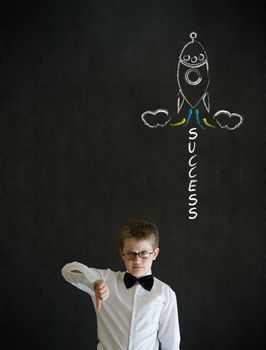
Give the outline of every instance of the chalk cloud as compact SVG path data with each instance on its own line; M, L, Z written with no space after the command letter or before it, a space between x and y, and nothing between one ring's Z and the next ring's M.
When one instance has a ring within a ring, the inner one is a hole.
M164 127L170 121L170 117L168 111L164 109L158 109L154 111L145 111L141 116L141 118L145 125L151 128Z
M221 110L221 111L216 112L213 118L221 128L225 128L229 130L234 130L237 128L239 128L243 121L243 117L239 114L235 113L230 113L230 112L225 110Z

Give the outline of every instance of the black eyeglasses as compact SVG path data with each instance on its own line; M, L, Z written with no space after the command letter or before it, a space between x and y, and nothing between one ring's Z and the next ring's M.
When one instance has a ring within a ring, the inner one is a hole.
M146 259L150 257L154 252L154 251L151 252L147 251L143 251L139 252L127 251L129 252L121 253L122 257L123 256L128 260L133 260L138 256L142 259Z

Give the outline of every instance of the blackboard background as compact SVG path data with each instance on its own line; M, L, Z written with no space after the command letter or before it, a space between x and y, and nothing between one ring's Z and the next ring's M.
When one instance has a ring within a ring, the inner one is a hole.
M65 283L60 274L61 267L68 261L77 260L89 265L104 268L123 269L118 253L117 233L124 222L132 218L144 218L154 221L159 227L161 234L161 254L154 267L155 274L175 289L178 299L183 350L206 349L249 350L262 349L262 321L265 302L262 289L263 243L262 239L264 194L263 170L264 154L263 56L265 52L262 11L255 3L180 1L67 1L48 1L11 3L1 10L0 52L1 70L0 81L2 181L1 242L1 338L8 340L9 348L48 349L95 349L97 344L95 317L90 299L83 293ZM208 54L211 80L209 89L212 113L224 109L242 114L245 122L238 130L230 131L219 128L200 131L197 140L198 218L193 221L188 220L188 128L147 128L139 118L146 109L166 108L174 116L177 96L176 68L178 56L192 31L196 31Z

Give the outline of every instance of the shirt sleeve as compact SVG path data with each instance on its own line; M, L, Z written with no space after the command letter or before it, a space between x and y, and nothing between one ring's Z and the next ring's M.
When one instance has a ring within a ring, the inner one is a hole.
M90 268L83 264L78 262L67 263L61 270L63 276L66 281L70 283L74 286L83 291L91 295L92 296L94 296L94 282L99 279L104 279L104 270L94 269L96 268ZM73 272L71 271L76 270L80 272L81 273Z
M161 346L161 350L180 350L180 334L178 314L176 296L173 290L167 287L166 296L166 302L160 316L160 320L158 332L158 337Z

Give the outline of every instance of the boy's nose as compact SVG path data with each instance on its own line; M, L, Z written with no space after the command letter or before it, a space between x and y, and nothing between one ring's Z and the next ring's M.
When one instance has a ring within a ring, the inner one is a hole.
M134 258L134 262L138 262L136 263L142 262L142 258L139 257L139 255L136 255L135 260Z

